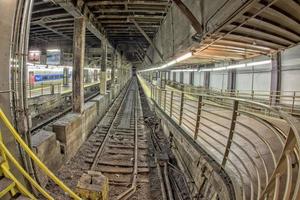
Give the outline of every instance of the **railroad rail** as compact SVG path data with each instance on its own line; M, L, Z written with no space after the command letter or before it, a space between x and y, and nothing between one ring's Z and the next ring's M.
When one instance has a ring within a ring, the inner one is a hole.
M136 193L138 184L143 188L147 188L140 185L148 185L149 183L148 175L149 169L148 163L143 159L147 157L147 149L146 145L142 146L141 145L147 142L144 135L143 126L139 121L142 116L137 83L136 79L132 79L128 85L126 90L122 91L101 121L93 131L93 133L84 145L89 149L88 155L84 155L84 162L90 166L82 171L87 171L100 172L109 179L110 191L110 197L113 199L123 200L128 199L134 195L150 195L150 193L142 189L142 192ZM138 181L138 177L143 177L142 181ZM74 158L75 162L80 161Z
M33 127L32 127L30 131L33 133L49 124L53 122L64 115L65 115L70 112L72 111L72 106L69 106L62 111L55 114L49 118L48 118L45 120L44 120ZM96 93L91 95L87 97L85 97L85 102L87 102L100 94L100 92L96 92Z

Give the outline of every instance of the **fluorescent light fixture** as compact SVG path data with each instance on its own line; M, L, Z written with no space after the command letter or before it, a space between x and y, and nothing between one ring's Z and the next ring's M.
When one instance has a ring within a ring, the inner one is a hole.
M165 65L170 66L171 66L177 63L176 60L172 60L174 61L171 61Z
M199 70L197 69L178 69L174 70L171 70L171 72L195 72Z
M60 52L60 49L49 49L46 51L51 52Z
M167 63L159 67L151 68L139 71L142 72L144 72L157 70L166 68L180 62L185 60L191 57L192 57L193 53L192 55L192 52L188 52L190 53L185 54L182 56Z
M212 71L212 68L207 68L203 69L200 69L199 72L205 72Z
M235 65L231 65L227 66L227 69L231 69L240 68L246 67L246 64L239 64Z
M247 66L256 66L260 65L271 64L271 60L264 60L266 61L261 61L249 63L248 62Z
M42 51L36 50L30 50L29 53L40 53Z
M218 68L213 68L212 71L217 71L226 70L228 68L224 67L220 67Z
M192 57L192 52L190 52L176 59L176 63L183 61L191 57Z

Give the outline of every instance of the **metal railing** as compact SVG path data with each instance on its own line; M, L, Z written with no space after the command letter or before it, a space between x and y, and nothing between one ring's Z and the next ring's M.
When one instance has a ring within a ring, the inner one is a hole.
M40 161L40 160L32 151L22 139L0 108L0 117L1 121L5 127L9 130L11 134L14 138L20 145L20 146L29 156L38 167L56 184L69 196L74 199L78 200L82 199L79 197L61 181L48 169L44 163ZM43 196L47 199L55 199L51 195L34 180L24 169L18 162L14 157L6 146L3 141L2 135L0 130L0 150L2 158L10 160L11 162L20 172L37 191ZM32 193L28 191L24 185L11 173L8 163L4 164L6 165L1 165L1 168L8 177L15 182L20 191L31 199L37 199Z
M72 92L72 83L69 83L69 85L64 87L62 83L51 83L47 84L41 83L41 84L34 86L34 87L29 85L27 86L28 94L28 98L32 98L46 95L63 94ZM86 83L84 84L84 88L92 87L100 83L99 80L98 82Z
M232 97L193 93L162 89L147 82L139 76L141 82L144 89L159 108L183 129L204 149L213 157L228 174L234 183L237 199L255 199L260 200L264 199L285 200L291 199L296 200L300 199L300 169L299 164L300 130L300 125L299 121L287 113L263 103L257 102L251 100Z
M62 83L41 83L41 84L34 86L33 86L29 84L27 86L28 94L28 98L38 97L38 96L59 94L62 92Z
M179 83L172 81L167 81L168 85L175 88L187 92L203 94L202 93L213 95L226 96L231 97L235 97L245 99L249 99L254 101L263 103L269 105L275 106L286 112L291 113L289 114L300 116L300 91L274 91L252 90L224 90L213 88L208 88Z

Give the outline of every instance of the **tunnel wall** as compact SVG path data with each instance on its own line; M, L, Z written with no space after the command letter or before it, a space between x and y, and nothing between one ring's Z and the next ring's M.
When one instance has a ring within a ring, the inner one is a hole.
M282 69L281 76L282 74L281 86L281 90L284 91L300 91L300 86L299 82L300 78L300 45L299 45L287 50L286 50L282 52Z

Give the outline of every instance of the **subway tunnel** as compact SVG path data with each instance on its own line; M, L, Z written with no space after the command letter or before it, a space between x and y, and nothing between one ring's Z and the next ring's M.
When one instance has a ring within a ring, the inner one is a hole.
M300 168L299 164L300 138L300 0L111 0L0 0L0 73L0 200L32 199L154 200L300 200Z

